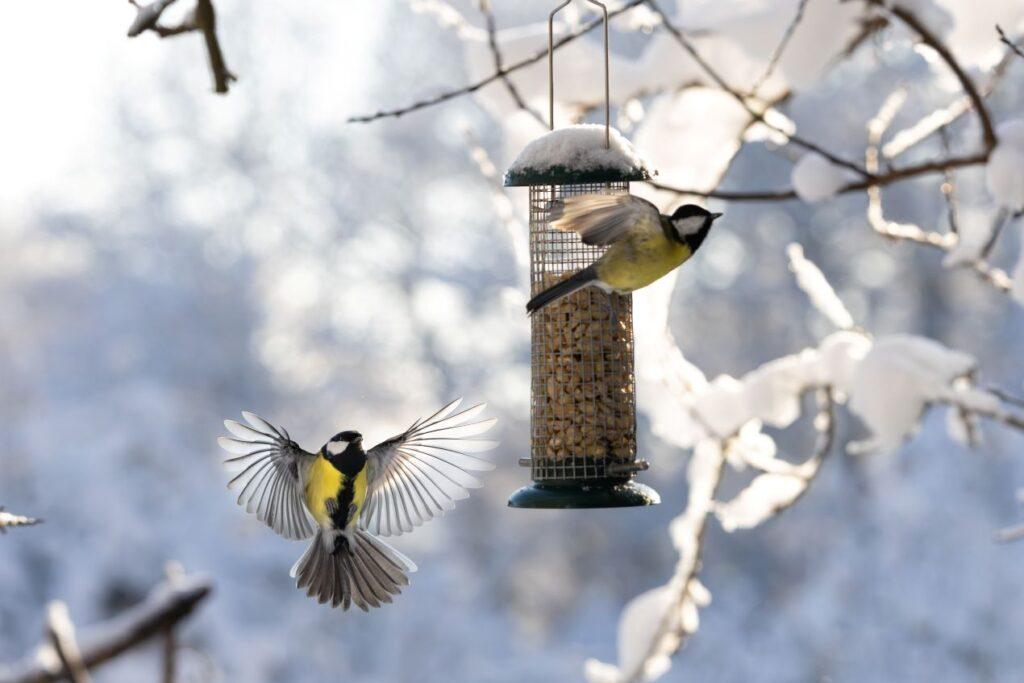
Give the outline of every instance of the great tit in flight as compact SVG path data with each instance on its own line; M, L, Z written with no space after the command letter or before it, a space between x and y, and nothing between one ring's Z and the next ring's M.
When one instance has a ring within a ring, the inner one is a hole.
M585 245L608 246L607 251L591 265L534 296L527 304L527 310L531 315L550 303L587 286L595 286L609 293L629 293L651 284L689 259L703 243L714 221L722 215L692 204L682 205L670 216L663 215L651 202L626 194L612 195L586 194L553 201L550 224L554 229L577 232Z
M492 463L470 454L489 450L498 444L476 438L494 424L497 419L477 419L485 404L459 411L460 398L425 419L418 420L404 432L364 451L362 434L350 430L337 433L316 454L305 451L283 430L252 413L242 412L248 425L228 419L223 423L234 438L222 437L217 442L235 456L225 462L241 470L229 483L229 488L240 488L237 502L285 539L314 539L290 572L298 586L320 602L347 609L353 604L365 611L391 601L409 582L407 574L417 570L414 563L376 536L399 535L448 510L482 484L468 472L494 469Z

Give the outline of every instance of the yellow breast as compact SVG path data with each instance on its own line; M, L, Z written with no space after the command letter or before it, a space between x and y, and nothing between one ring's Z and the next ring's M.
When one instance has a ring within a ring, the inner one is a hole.
M322 456L318 455L310 468L305 491L306 505L318 524L325 527L330 526L330 520L327 510L327 501L335 499L341 487L343 475Z
M648 285L665 275L686 261L691 255L690 249L685 245L667 238L661 232L654 234L647 233L615 243L599 260L596 267L601 280L620 292L630 292Z

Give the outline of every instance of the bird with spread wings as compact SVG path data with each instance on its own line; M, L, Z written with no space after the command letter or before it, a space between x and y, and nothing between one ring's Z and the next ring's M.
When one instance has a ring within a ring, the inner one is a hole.
M302 449L283 428L277 428L254 413L242 412L247 424L231 420L223 422L233 437L220 437L219 444L234 456L225 461L238 472L227 485L240 491L236 502L280 535L292 540L314 539L290 573L309 596L346 610L354 604L364 611L388 602L409 583L408 574L416 570L414 563L378 537L403 534L452 508L482 483L470 473L493 469L493 464L475 454L495 448L497 442L479 439L497 420L479 418L486 405L480 404L459 411L459 398L427 418L418 420L403 432L365 451L361 433L349 429L338 433L313 454Z

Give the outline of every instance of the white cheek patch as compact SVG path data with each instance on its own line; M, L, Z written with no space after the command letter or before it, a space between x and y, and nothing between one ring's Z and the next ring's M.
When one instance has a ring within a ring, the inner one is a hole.
M698 233L704 225L706 218L703 216L693 216L673 221L677 231L681 236L689 236Z
M349 441L332 441L327 444L327 450L329 454L334 455L338 455L345 451L349 444Z

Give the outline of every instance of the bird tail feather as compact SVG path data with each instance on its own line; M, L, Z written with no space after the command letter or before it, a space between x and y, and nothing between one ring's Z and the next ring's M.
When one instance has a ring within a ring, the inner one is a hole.
M529 300L526 306L527 312L531 315L551 303L578 290L595 283L598 279L595 266L589 266L568 278L542 291Z
M400 593L402 587L410 584L407 574L417 570L414 563L389 545L362 529L355 529L351 545L346 535L327 535L320 529L310 545L291 570L292 577L297 579L297 588L305 588L308 596L316 598L321 604L329 603L347 610L354 604L364 611L392 601L392 596Z

